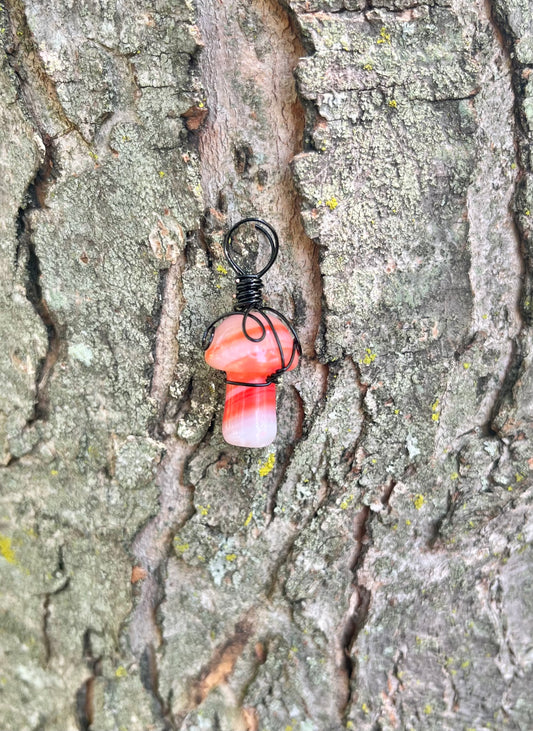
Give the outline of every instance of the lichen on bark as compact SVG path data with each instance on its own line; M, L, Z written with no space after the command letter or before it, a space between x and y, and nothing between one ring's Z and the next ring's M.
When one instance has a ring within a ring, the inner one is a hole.
M531 14L521 1L255 0L86 4L8 0L2 11L1 114L0 373L0 569L2 577L0 716L13 731L190 729L269 730L528 728L531 724L531 407L530 126ZM272 447L257 451L229 447L220 436L223 383L204 363L199 341L205 325L231 306L233 287L220 246L227 227L246 215L259 215L275 225L282 239L279 261L265 282L268 301L292 318L303 342L302 362L278 390L279 435Z

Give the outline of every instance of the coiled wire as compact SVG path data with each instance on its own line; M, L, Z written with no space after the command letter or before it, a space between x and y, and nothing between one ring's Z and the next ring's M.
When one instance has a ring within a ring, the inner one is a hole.
M245 311L251 309L260 309L263 305L262 291L263 287L263 283L260 277L256 274L245 274L236 278L236 300L235 311Z

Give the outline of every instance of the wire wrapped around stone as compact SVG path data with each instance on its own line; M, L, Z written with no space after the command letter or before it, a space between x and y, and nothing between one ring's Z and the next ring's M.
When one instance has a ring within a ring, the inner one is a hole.
M300 356L302 352L301 345L294 329L287 319L277 310L268 306L264 305L262 295L263 284L261 278L272 266L277 256L279 248L279 242L277 234L273 228L263 220L255 218L245 218L235 224L225 236L224 245L224 251L229 264L236 273L236 301L234 311L223 314L211 323L203 333L202 342L204 351L208 349L213 339L216 326L219 322L233 314L243 313L242 332L249 341L257 343L262 341L266 337L267 331L263 321L253 313L258 312L265 320L275 339L280 358L280 367L265 379L265 383L253 383L226 379L227 384L257 388L266 387L278 382L281 375L291 368L296 355ZM261 271L257 273L246 272L234 259L231 252L231 237L235 230L243 224L248 222L253 222L256 229L260 231L268 240L271 248L271 253L269 261ZM267 312L273 313L289 330L293 337L292 351L288 362L285 358L279 336L273 323ZM247 328L247 324L250 319L260 326L260 337L252 337Z

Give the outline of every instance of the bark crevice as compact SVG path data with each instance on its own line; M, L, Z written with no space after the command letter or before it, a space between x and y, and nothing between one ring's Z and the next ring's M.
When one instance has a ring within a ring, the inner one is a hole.
M135 536L131 549L136 566L142 571L142 580L129 621L130 646L139 663L142 684L151 696L166 729L177 729L170 702L163 697L159 688L159 673L157 651L164 642L158 610L165 597L164 584L167 564L174 535L195 513L193 501L194 488L186 482L184 475L188 459L194 454L196 447L176 437L176 424L189 411L192 380L185 387L180 400L171 402L170 388L175 378L179 355L178 333L181 314L185 305L182 277L187 261L186 242L196 232L184 232L177 226L179 252L168 269L161 271L156 301L153 310L153 326L155 330L150 396L155 406L155 418L151 430L152 436L164 444L166 452L158 467L156 479L159 489L159 511Z
M77 691L75 700L76 706L76 715L77 721L80 731L92 731L92 725L95 711L94 706L94 686L96 678L102 675L101 656L95 654L93 650L91 634L95 631L89 628L84 632L82 639L82 649L83 659L91 675L85 680Z
M355 664L352 657L352 649L367 619L371 600L371 593L363 583L359 582L358 574L363 565L371 536L370 525L373 515L368 506L364 506L353 518L353 530L354 548L350 560L350 570L352 574L353 589L347 610L343 619L337 640L338 646L338 666L341 673L344 677L344 697L340 699L339 708L340 717L346 722L352 699L353 678L355 671Z
M48 384L60 351L61 339L59 326L43 295L41 266L32 231L32 212L46 207L46 201L50 186L55 182L59 173L54 137L76 128L66 116L58 98L54 82L46 72L36 44L28 24L24 5L21 0L7 0L5 8L10 34L10 38L5 48L7 61L15 77L21 104L42 144L43 155L33 179L29 182L17 215L17 243L15 257L16 267L24 258L26 296L46 330L48 342L46 354L39 364L36 371L35 400L33 412L25 427L30 427L39 420L47 420L49 412Z
M48 137L53 138L75 131L86 146L91 148L90 142L85 138L78 125L68 118L59 98L55 83L48 73L29 25L23 0L6 0L5 7L11 37L5 46L6 55L9 65L17 80L23 108L44 141Z
M70 576L65 574L65 567L63 557L63 548L61 545L58 550L58 559L56 568L53 576L58 579L58 586L52 591L46 593L43 602L43 617L42 621L43 643L45 651L45 664L48 664L52 655L52 646L49 631L49 625L51 613L51 606L52 598L56 596L69 588L70 582Z
M511 76L511 86L514 97L513 113L514 121L514 136L518 173L515 180L515 187L510 206L511 219L522 266L522 284L518 299L520 324L500 390L495 399L490 418L490 428L500 439L505 437L501 411L505 411L506 402L512 401L514 388L519 378L524 360L526 347L526 334L532 324L533 312L530 304L533 291L533 272L531 264L530 243L530 234L528 226L524 221L524 210L527 205L521 205L524 183L531 170L527 162L530 145L527 131L523 125L525 95L522 75L528 66L519 62L515 49L515 38L507 17L498 0L486 0L488 16L509 68Z
M48 343L45 355L41 360L36 371L35 398L33 413L27 421L28 428L37 421L48 419L50 406L47 387L60 351L61 341L58 325L43 295L41 280L41 267L33 237L31 218L33 211L46 207L46 196L55 176L53 140L47 135L43 135L43 141L45 152L43 159L33 178L29 183L17 216L17 245L15 255L15 265L19 266L23 260L25 271L25 289L26 297L42 322L47 334Z
M231 675L237 661L243 652L253 634L254 628L253 610L251 610L235 624L233 633L216 649L206 666L201 670L196 679L190 683L188 702L185 706L175 718L176 728L181 728L187 714L201 705L211 691L222 683Z

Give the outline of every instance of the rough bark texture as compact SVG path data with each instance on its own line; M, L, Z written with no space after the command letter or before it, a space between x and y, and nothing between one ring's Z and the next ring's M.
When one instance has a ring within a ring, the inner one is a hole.
M5 0L1 11L0 200L0 592L0 716L2 729L13 731L310 731L420 729L532 729L533 664L533 491L533 306L532 247L533 5L527 0L169 0L92 2ZM278 438L269 450L245 450L226 446L219 433L224 389L221 375L205 366L199 340L206 324L230 307L234 286L220 247L227 227L247 215L261 215L277 228L282 242L279 260L265 282L269 302L295 321L305 355L278 391Z

